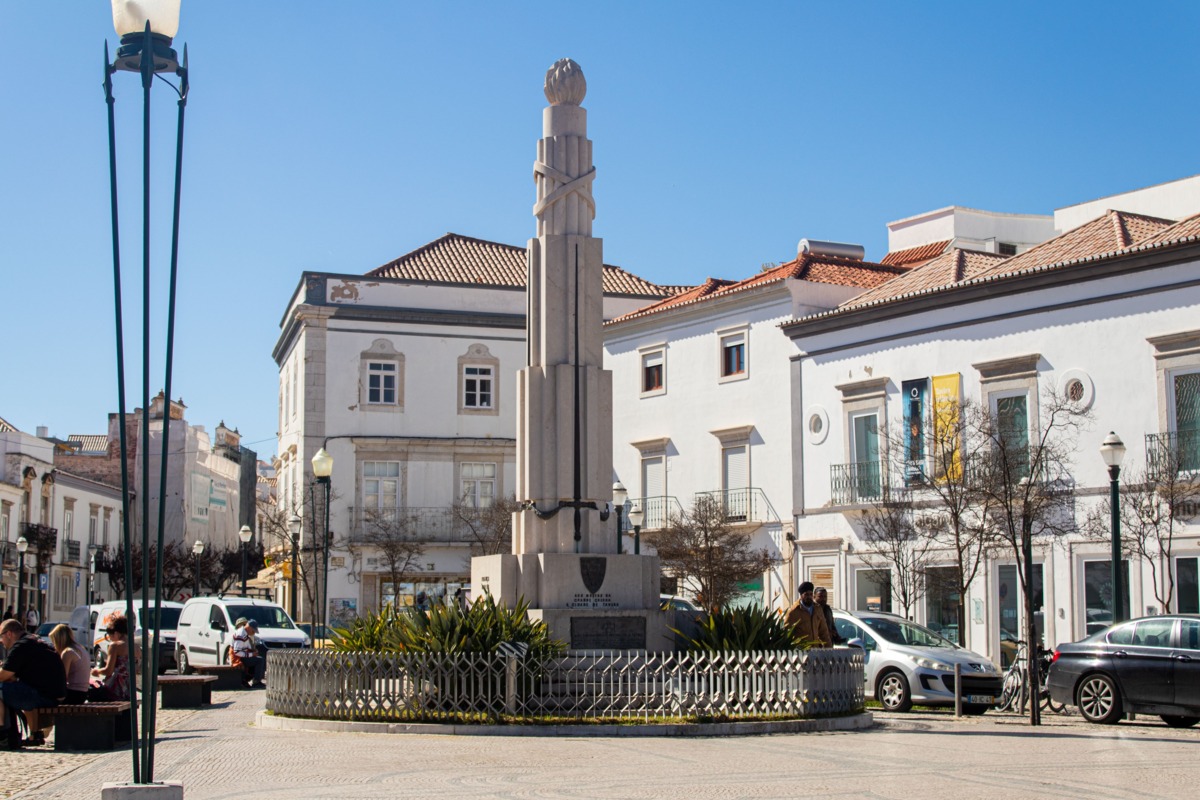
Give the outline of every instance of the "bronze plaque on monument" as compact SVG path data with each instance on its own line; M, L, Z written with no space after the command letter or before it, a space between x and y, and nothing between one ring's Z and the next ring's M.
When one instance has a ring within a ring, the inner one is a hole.
M574 650L642 649L646 649L646 620L644 616L571 616L570 621L570 648Z

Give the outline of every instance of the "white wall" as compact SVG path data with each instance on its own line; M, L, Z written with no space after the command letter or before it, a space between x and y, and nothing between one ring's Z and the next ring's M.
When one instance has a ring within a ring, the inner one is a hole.
M1200 174L1157 185L1117 194L1057 209L1054 214L1054 226L1060 232L1069 231L1100 216L1108 210L1120 210L1173 220L1181 220L1200 212Z

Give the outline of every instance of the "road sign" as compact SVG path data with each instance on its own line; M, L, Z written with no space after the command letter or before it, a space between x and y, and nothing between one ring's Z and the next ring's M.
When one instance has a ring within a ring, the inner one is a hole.
M74 574L75 580L75 588L79 588L81 584L81 572L77 570Z
M39 573L39 590L44 592L48 590L48 575L44 573Z

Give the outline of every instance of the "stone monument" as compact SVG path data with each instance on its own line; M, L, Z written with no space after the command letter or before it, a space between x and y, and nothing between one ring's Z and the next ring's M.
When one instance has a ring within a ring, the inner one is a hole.
M610 515L612 492L612 374L602 368L602 241L591 236L595 207L590 189L595 175L583 101L587 83L578 64L562 58L547 71L544 90L550 104L543 112L543 138L539 141L535 165L537 236L528 242L527 366L518 373L516 497L522 508L513 515L513 553L472 558L472 590L475 597L490 593L497 602L512 607L522 597L529 604L531 616L546 622L553 634L574 649L674 649L665 614L659 610L659 558L617 553L616 515Z

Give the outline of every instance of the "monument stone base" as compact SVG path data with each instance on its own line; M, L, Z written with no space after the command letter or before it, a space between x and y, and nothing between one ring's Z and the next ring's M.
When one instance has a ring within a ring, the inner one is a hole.
M554 638L564 641L573 650L643 649L661 651L674 649L674 636L668 628L673 617L659 608L659 560L656 556L601 554L532 553L484 556L472 558L472 586L473 600L489 593L498 604L514 607L521 598L528 603L531 618L544 620Z

